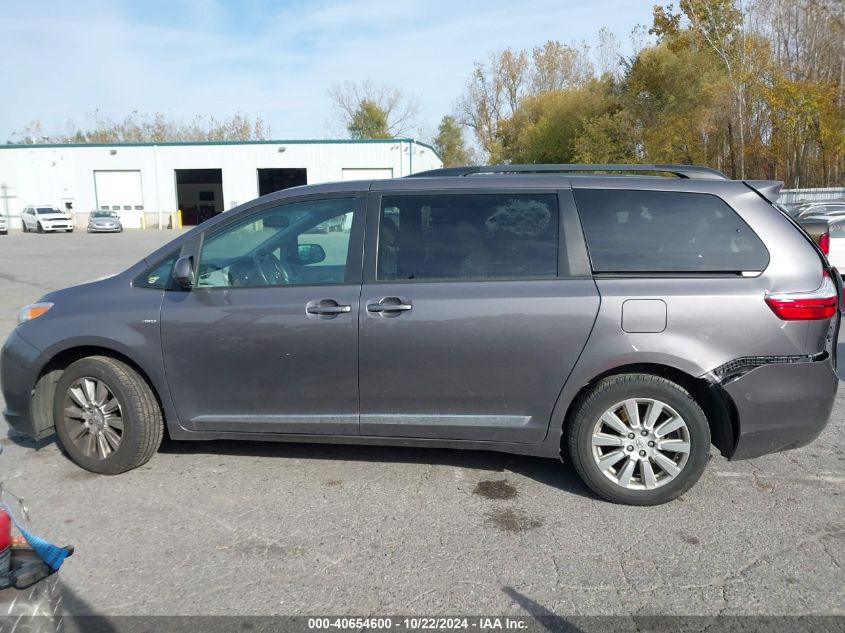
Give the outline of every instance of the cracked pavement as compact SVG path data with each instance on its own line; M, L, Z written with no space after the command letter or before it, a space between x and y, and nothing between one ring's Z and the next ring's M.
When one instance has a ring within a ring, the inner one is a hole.
M845 405L842 391L828 427L810 447L744 462L728 462L714 453L701 481L680 500L656 508L612 506L591 495L570 466L547 460L492 453L425 449L230 442L166 443L148 465L116 477L93 476L66 460L52 441L39 446L7 436L8 428L0 421L0 481L27 501L36 532L56 542L75 544L76 553L61 570L69 613L120 615L151 614L495 614L525 615L531 609L568 615L758 615L845 614ZM0 337L12 330L17 309L49 290L119 271L174 236L174 232L128 232L112 235L0 235Z

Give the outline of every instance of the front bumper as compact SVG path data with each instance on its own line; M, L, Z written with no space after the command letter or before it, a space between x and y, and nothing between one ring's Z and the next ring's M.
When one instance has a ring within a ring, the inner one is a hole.
M122 230L122 226L118 225L119 226L108 226L88 225L88 232L119 232Z
M819 361L761 365L721 385L722 389L729 395L735 408L739 428L737 441L730 459L748 459L775 452L801 447L811 442L821 433L828 421L834 404L839 381L831 357Z
M33 392L40 369L43 365L41 354L37 349L13 331L0 351L0 387L5 402L4 419L18 432L33 437L40 438L49 434L49 429L36 429L33 413Z

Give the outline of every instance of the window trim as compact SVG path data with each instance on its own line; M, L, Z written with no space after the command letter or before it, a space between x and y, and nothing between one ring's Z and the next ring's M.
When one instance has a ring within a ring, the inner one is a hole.
M264 289L307 288L326 288L361 284L362 270L364 227L366 212L366 193L359 192L338 192L311 194L285 198L269 202L265 202L243 209L203 231L184 243L180 256L192 256L196 266L199 262L205 240L226 230L234 223L238 223L261 212L300 203L324 200L351 199L353 203L353 218L350 234L344 281L335 283L315 284L237 286L209 286L199 287L195 285L189 289L181 289L187 292L238 291Z
M572 226L573 219L579 222L573 200L571 204L566 199L566 191L571 198L571 190L557 187L520 188L484 187L462 189L406 189L394 191L371 191L367 197L367 228L364 248L363 283L369 285L396 285L419 284L461 283L529 282L552 281L563 279L575 279L592 278L579 223L577 233L564 235L564 230ZM420 279L377 279L378 251L382 197L406 196L410 197L435 195L461 196L466 195L510 195L514 196L551 195L555 196L558 209L558 242L557 273L552 276L511 276L503 277ZM573 261L579 262L579 244L586 268L579 265L580 270L569 271ZM564 251L574 253L573 257L566 261Z

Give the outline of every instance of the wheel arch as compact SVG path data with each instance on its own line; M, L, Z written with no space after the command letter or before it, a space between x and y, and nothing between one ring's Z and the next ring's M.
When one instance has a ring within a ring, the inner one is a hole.
M730 457L734 452L739 435L738 415L732 399L721 387L702 378L698 378L676 367L664 364L647 362L622 365L598 374L581 387L569 403L563 420L560 451L561 456L566 454L564 444L568 428L581 401L588 396L598 382L608 377L623 374L652 374L671 380L687 390L704 412L710 428L711 442L725 457Z
M64 370L73 363L84 358L95 356L105 356L124 363L133 369L149 386L156 399L165 419L167 411L159 387L147 371L134 359L128 355L111 347L100 345L92 344L90 345L79 345L66 348L53 354L48 362L41 368L33 390L32 409L33 420L40 437L49 429L54 428L53 415L53 401L55 396L56 386ZM167 423L164 430L167 434Z

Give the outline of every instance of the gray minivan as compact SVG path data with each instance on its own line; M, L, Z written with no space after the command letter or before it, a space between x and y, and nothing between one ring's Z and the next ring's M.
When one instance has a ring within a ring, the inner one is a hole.
M676 498L696 483L708 460L711 443L732 460L803 446L818 436L830 415L838 383L834 365L842 282L813 241L772 203L781 183L734 181L709 168L666 165L511 165L436 170L401 179L304 186L269 194L209 220L114 277L50 293L24 310L0 357L6 418L16 430L40 439L56 432L69 458L90 471L114 475L145 463L156 452L165 429L174 440L237 439L351 443L483 449L571 460L581 477L601 497L617 502L649 506Z

